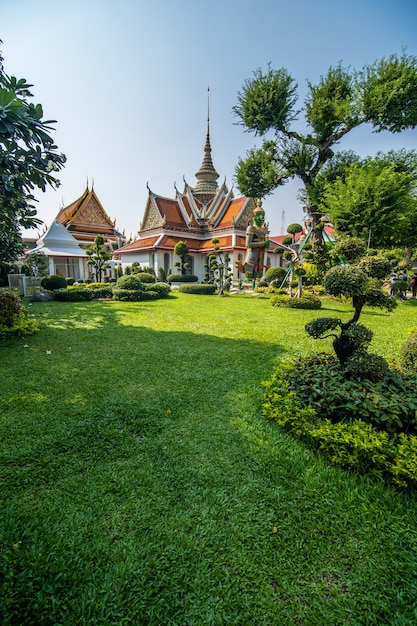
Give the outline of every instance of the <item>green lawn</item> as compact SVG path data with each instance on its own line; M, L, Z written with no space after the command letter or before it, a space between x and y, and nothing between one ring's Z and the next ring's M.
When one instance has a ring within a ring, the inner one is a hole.
M177 294L168 299L146 302L37 303L31 306L42 331L31 337L0 342L1 490L1 619L5 625L72 625L229 626L415 625L417 621L417 510L415 493L395 491L392 487L335 469L261 415L262 382L280 360L331 348L328 340L319 343L306 335L303 325L318 315L351 317L351 307L329 300L321 311L273 309L266 298L239 295L223 298ZM408 301L391 314L365 309L360 321L376 332L371 350L391 359L398 358L409 329L417 324L415 301Z

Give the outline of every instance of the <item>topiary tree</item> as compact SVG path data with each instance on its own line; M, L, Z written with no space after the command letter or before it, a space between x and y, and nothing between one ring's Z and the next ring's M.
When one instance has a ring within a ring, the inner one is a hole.
M89 257L87 261L93 271L98 282L102 281L103 270L107 268L108 266L107 262L111 259L111 253L105 244L104 239L101 235L97 235L94 240L94 243L86 249L86 252Z
M379 289L374 288L369 278L359 266L336 266L326 273L324 285L326 292L334 296L352 297L352 304L354 308L354 315L350 320L344 323L339 318L320 318L306 324L305 329L308 334L317 339L323 339L327 337L334 337L333 346L342 368L346 365L347 360L353 356L355 352L364 352L372 337L372 332L362 326L357 324L364 305L375 307L391 311L396 307L396 300ZM341 330L337 335L336 329Z
M213 237L212 242L214 246L214 251L208 255L208 261L207 282L216 284L219 296L223 296L225 291L229 291L233 275L230 269L229 263L231 262L227 252L222 251L219 245L219 239Z
M174 253L180 257L180 262L174 263L174 266L179 268L182 275L185 275L187 271L191 270L191 257L189 253L189 248L185 241L179 241L174 248Z

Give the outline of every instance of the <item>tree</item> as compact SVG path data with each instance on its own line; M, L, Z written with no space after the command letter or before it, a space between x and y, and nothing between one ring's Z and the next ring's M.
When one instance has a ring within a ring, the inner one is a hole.
M261 148L254 148L247 153L246 159L240 159L236 168L236 179L241 192L252 197L262 197L269 194L289 179L300 178L303 185L302 197L309 224L313 229L313 238L321 243L323 233L318 227L324 214L323 208L319 203L323 181L317 180L325 165L335 158L342 168L346 160L335 155L335 148L346 134L360 125L370 123L376 131L387 130L397 132L417 126L417 58L404 53L399 57L395 55L366 66L360 72L343 68L340 64L329 69L326 75L321 77L316 86L308 82L308 92L303 111L306 124L306 133L302 134L291 127L300 112L296 110L297 96L297 85L286 69L272 70L270 66L265 74L261 69L256 70L250 80L246 80L238 96L238 103L233 109L239 124L262 138L269 132L273 133L273 139L265 139ZM349 162L355 159L351 153L347 158Z
M103 270L108 267L107 262L111 259L111 255L108 249L105 245L103 237L101 235L97 235L94 240L94 244L87 248L86 252L89 257L87 261L90 266L95 274L97 282L102 282L102 276Z
M354 314L351 319L344 323L339 318L320 318L308 323L304 328L311 337L318 338L334 337L333 346L340 363L343 367L346 362L354 353L362 350L370 341L372 337L372 332L357 323L364 305L392 311L396 305L395 299L387 295L377 288L365 271L356 265L340 265L334 267L327 272L324 284L326 292L331 295L348 297L352 298L352 304L354 308ZM334 333L339 328L340 334Z
M187 270L190 270L191 268L189 249L188 245L183 241L179 241L174 248L174 253L179 256L181 261L174 264L175 266L179 268L182 275L185 275Z
M53 175L62 169L66 159L64 155L57 152L57 147L49 133L53 129L51 120L43 120L43 110L41 105L30 102L32 95L29 90L32 86L23 79L8 76L3 70L3 59L0 55L0 261L14 261L23 250L21 228L32 228L43 222L36 217L34 205L35 199L32 193L36 188L45 191L47 185L57 189L60 181Z
M327 214L339 233L361 238L376 248L390 248L395 246L412 247L415 243L415 235L417 223L417 152L392 152L385 156L380 154L375 158L368 158L351 164L334 180L327 180L323 185L321 197L318 204L323 212Z
M212 242L214 246L214 251L208 255L207 274L207 282L216 284L219 296L223 296L225 291L230 290L233 274L229 267L230 258L227 252L222 251L219 245L219 239L213 237Z

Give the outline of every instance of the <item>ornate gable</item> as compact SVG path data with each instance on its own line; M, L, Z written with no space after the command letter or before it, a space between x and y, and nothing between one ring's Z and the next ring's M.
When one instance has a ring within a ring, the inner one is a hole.
M160 228L164 223L159 212L154 199L154 196L150 191L143 219L140 225L140 231L153 230L151 229Z
M257 206L252 198L248 198L248 200L241 214L235 222L235 227L238 229L246 230L248 224L252 219L253 215L253 211Z

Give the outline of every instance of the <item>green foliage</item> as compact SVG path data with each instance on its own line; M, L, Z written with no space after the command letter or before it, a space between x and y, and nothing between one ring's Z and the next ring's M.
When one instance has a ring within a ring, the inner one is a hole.
M63 276L59 275L49 275L51 276L44 277L41 281L41 285L45 290L49 291L53 291L58 289L62 289L66 288L67 284L66 280Z
M168 283L175 282L198 282L198 278L196 275L186 274L185 275L181 274L169 274L167 278Z
M105 270L108 266L107 262L111 259L111 254L109 248L105 244L104 238L100 235L97 235L94 240L94 243L86 249L86 252L89 257L87 261L94 273L97 281L101 282L104 268Z
M179 267L182 275L185 275L187 271L190 267L190 259L189 248L185 241L179 241L174 248L174 254L180 257L180 262L174 264Z
M374 384L360 391L360 384L355 381L350 381L351 388L345 388L341 391L338 385L333 383L333 376L325 371L333 368L336 376L338 367L337 360L325 362L330 357L321 357L324 370L320 371L320 360L316 356L310 364L306 359L301 369L303 379L297 384L294 366L280 366L264 384L265 390L263 412L265 416L275 421L284 429L304 441L317 450L333 464L359 472L381 477L386 476L398 487L417 486L417 437L413 434L401 432L392 434L386 430L386 407L375 407L374 402L380 400L394 410L398 411L400 403L397 396L393 399L389 391L385 390L386 397L382 396L380 390L373 392ZM304 375L314 383L314 374L318 374L317 384L304 390ZM329 401L332 405L337 420L333 421L326 416ZM362 418L371 414L380 427L377 427ZM403 416L390 416L393 424L398 423ZM391 392L400 392L402 397L403 390L391 387ZM345 407L350 408L351 416L347 415ZM312 392L313 396L310 403L307 396ZM315 373L309 376L310 365ZM305 393L305 402L299 397ZM415 403L416 392L412 391ZM366 407L362 414L362 406ZM323 402L317 401L321 397Z
M417 332L413 332L407 339L402 349L402 355L404 367L412 370L417 371Z
M63 289L58 289L54 290L54 299L60 301L77 302L88 301L93 299L93 297L97 297L97 290L93 291L91 288L75 288L70 290L65 288Z
M290 236L284 236L282 240L282 244L288 246L292 244L293 242L293 238Z
M282 295L278 294L270 297L270 302L273 307L282 307L298 309L304 309L317 310L321 308L322 304L320 299L312 295L304 295L298 298L291 297L287 295Z
M363 257L366 251L366 245L363 240L357 237L353 237L343 236L335 242L333 247L330 251L330 256L337 261L340 259L349 264L356 263Z
M346 361L344 368L344 373L345 377L355 379L359 381L366 379L375 382L382 380L388 371L388 364L386 360L379 355L373 354L363 350L356 350ZM358 325L350 327L350 330L358 327Z
M303 231L303 227L301 224L297 223L291 223L287 228L287 232L290 234L294 235Z
M132 302L137 301L144 299L144 291L135 289L120 288L116 287L113 290L113 297L115 300Z
M268 283L269 283L275 280L282 282L283 279L286 273L286 272L285 268L281 267L270 267L266 272L264 278L264 280Z
M373 359L374 355L369 355L369 360L379 371L379 379L368 370L373 378L365 378L364 373L367 365L366 358L361 365L356 354L349 377L341 368L336 358L331 355L316 355L318 356L298 360L289 378L289 386L296 396L301 406L311 406L321 419L328 419L332 422L355 420L359 415L361 420L371 424L376 428L394 434L401 432L417 433L417 375L407 375L395 370L388 370L386 366L380 359Z
M42 222L37 218L34 206L35 198L32 192L36 189L44 191L48 185L56 189L59 185L59 181L53 174L61 170L65 162L65 156L57 153L57 148L49 132L53 130L52 121L43 119L43 110L40 104L34 104L29 100L33 97L30 91L31 86L25 79L18 79L10 77L4 72L3 59L0 54L0 168L1 174L0 197L0 260L5 261L14 261L23 250L21 230L35 227Z
M148 272L144 272L138 271L140 272L135 273L135 276L139 278L142 282L143 283L156 283L156 279L154 275Z
M324 287L327 293L334 296L342 296L349 297L362 296L365 292L368 285L368 278L364 271L356 266L350 266L343 265L339 266L335 266L328 271L325 277Z
M287 129L288 125L298 117L295 110L297 85L286 69L273 70L269 67L265 74L259 67L253 74L253 79L245 81L242 91L238 95L238 104L233 107L233 113L240 119L238 123L259 135L263 135L271 128L279 130Z
M371 121L378 131L387 130L394 132L399 132L408 128L414 128L417 124L417 61L415 57L403 53L399 58L395 55L385 58L365 67L361 75L361 83L363 90L363 99L362 104L364 114L367 120Z
M373 255L371 256L367 256L360 260L359 267L370 277L376 278L382 280L386 278L390 273L392 269L390 261L388 258L381 255Z
M41 252L34 252L26 255L25 261L29 269L29 275L37 278L41 278L47 275L48 271L49 263L47 255Z
M142 291L143 289L143 284L141 280L135 275L130 275L126 274L118 279L116 285L117 289L137 290Z
M171 291L170 285L165 282L154 282L156 283L149 284L143 283L144 293L151 291L154 293L156 293L158 298L163 298L168 297Z
M365 66L361 72L340 66L330 67L326 75L321 76L316 86L309 82L304 114L310 129L303 135L291 127L298 114L295 107L297 99L295 82L286 69L273 70L269 67L265 74L259 68L250 80L246 80L233 110L240 123L247 130L261 136L270 131L276 135L272 141L265 141L261 149L248 151L246 160L240 159L236 168L236 177L240 191L253 197L263 197L291 178L299 176L304 186L301 198L308 209L308 219L313 229L314 239L322 243L322 233L319 228L321 217L331 211L331 217L342 231L362 237L372 226L375 247L378 238L392 235L398 228L403 215L409 215L414 202L406 176L400 176L396 182L390 175L380 177L379 184L361 168L355 170L357 158L350 153L335 155L334 148L346 134L362 124L371 123L378 130L387 129L394 133L417 125L416 91L417 77L417 57L393 55L370 66ZM389 224L385 233L382 227L384 211L389 213L394 225ZM358 178L346 185L348 171L360 173ZM378 228L369 218L376 207L378 215ZM415 232L415 223L408 225L407 236ZM339 204L347 218L343 221ZM334 159L335 165L327 167Z
M346 171L344 177L328 183L322 195L322 210L327 213L339 232L366 240L370 239L374 247L385 247L413 245L413 231L417 222L416 214L417 210L416 183L417 153L408 153L400 152L387 155L379 155L373 159L369 158L355 163ZM415 163L410 166L412 159Z
M67 286L71 286L74 285L75 280L73 279L75 278L70 277L66 277L66 282Z
M194 283L196 284L182 285L179 287L179 291L183 293L191 294L208 295L213 295L216 290L216 286L213 284L204 284Z
M24 309L20 314L15 317L11 326L7 326L0 323L0 338L15 337L22 337L32 335L36 333L40 330L37 321L28 316L26 311Z
M0 324L3 326L9 327L13 326L15 319L21 314L23 309L19 295L12 291L1 289L0 292Z

